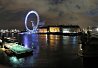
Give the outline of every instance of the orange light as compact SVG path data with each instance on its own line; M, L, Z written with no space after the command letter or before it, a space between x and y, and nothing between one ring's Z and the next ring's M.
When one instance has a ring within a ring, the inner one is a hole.
M50 29L50 32L60 32L60 31L59 27L50 27L49 31Z

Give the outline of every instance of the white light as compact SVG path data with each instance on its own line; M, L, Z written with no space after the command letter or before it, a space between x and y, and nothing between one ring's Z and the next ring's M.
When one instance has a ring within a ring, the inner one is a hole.
M70 31L63 31L63 33L70 33Z
M98 31L98 28L96 28L96 31Z
M80 50L83 50L81 47Z
M63 29L63 33L70 33L69 29Z
M82 44L80 44L79 47L80 50L84 50L82 48Z

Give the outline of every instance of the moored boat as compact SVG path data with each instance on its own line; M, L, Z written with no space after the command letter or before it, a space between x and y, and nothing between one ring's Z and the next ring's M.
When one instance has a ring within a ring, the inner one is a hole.
M25 48L25 47L16 43L5 43L4 46L4 48L9 49L6 51L5 52L10 55L14 55L18 57L23 56L33 55L32 54L33 50L29 48Z

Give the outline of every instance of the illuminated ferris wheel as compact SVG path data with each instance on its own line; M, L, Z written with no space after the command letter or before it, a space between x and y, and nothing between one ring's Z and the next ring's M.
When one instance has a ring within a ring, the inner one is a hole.
M27 31L34 33L37 29L39 22L39 16L37 12L35 11L31 11L29 12L28 12L25 18L25 26ZM34 24L34 21L30 21L32 22L32 27L33 29L32 30L28 28L27 24L28 22L28 18L30 14L35 14L37 18L37 24Z

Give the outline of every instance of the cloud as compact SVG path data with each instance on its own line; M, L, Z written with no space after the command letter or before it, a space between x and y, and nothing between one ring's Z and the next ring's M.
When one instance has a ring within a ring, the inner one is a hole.
M63 24L79 24L79 25L84 27L85 25L85 27L89 25L92 25L94 22L95 26L97 21L98 22L97 18L98 14L97 15L98 8L97 10L98 5L98 1L96 0L0 0L0 19L1 17L0 21L7 23L5 22L11 22L11 23L15 21L15 22L19 22L16 24L20 25L18 24L25 21L24 20L26 13L30 10L36 10L39 14L41 19L43 19L47 22L44 24L48 25ZM96 19L95 17L96 14Z
M17 11L27 9L33 9L38 10L38 11L43 13L48 11L49 9L51 13L52 11L56 12L54 11L60 11L61 10L67 12L76 12L87 11L87 8L93 8L97 5L95 5L96 0L95 1L91 0L87 1L89 0L73 0L75 1L71 0L9 0L11 1L7 0L0 0L1 7L2 6L6 8L4 9L11 10L16 10Z

